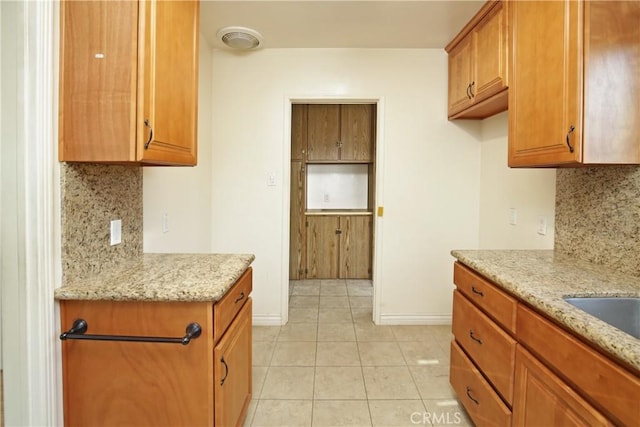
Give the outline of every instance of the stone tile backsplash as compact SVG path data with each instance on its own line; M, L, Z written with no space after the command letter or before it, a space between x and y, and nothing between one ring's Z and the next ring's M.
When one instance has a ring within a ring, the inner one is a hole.
M143 242L142 168L138 166L129 166L73 163L61 163L61 203L62 219L61 228L62 246L61 250L63 285L103 271L117 269L123 261L142 256ZM110 220L122 219L122 244L110 246Z
M556 190L555 250L594 263L608 266L618 271L640 277L640 166L608 166L604 167L565 169L557 169Z

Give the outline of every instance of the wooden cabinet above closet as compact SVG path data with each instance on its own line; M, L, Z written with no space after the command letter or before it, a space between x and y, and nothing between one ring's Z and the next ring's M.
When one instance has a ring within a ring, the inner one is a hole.
M482 119L503 111L507 110L508 80L507 64L508 54L508 29L507 22L508 2L489 0L452 41L444 48L449 55L448 112L449 119Z
M197 157L197 124L199 5L198 0L180 1L149 0L117 2L103 1L61 1L59 141L59 161L75 162L133 163L169 165L195 165Z
M373 151L375 136L375 109L373 104L313 104L309 105L294 105L293 114L293 142L292 159L296 152L303 160L305 153L307 162L330 162L367 163L373 161ZM306 135L306 149L304 145L304 139ZM306 121L306 130L303 126Z

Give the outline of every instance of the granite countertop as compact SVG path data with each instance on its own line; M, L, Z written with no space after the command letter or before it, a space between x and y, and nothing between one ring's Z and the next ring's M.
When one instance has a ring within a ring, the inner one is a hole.
M549 250L455 250L450 253L462 263L472 268L501 287L547 315L612 356L625 362L640 372L640 340L594 317L564 301L562 297L583 296L613 296L640 297L640 278L616 272L605 267L586 262Z
M255 258L252 254L144 254L141 258L124 265L116 271L96 275L56 289L54 295L57 300L101 300L124 301L209 301L214 302L219 300L229 289L249 266Z

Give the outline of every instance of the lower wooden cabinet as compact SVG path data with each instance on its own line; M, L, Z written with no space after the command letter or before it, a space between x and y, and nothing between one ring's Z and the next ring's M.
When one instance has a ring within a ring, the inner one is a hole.
M214 349L215 426L236 426L246 411L251 400L252 388L251 376L252 364L251 352L246 350L252 347L251 320L252 303L250 299L243 307L226 333Z
M453 332L456 339L480 368L485 376L491 383L499 395L504 399L507 404L511 405L513 394L513 375L515 359L516 341L485 315L469 301L459 291L454 291Z
M75 320L84 319L87 324L85 339L66 339L62 343L64 426L241 426L251 397L252 315L252 301L250 297L252 270L248 269L244 274L219 302L179 302L64 300L60 302L62 328L68 330ZM149 337L182 338L188 325L195 322L201 326L201 335L185 345L180 343L122 341L122 337ZM87 340L87 335L102 336L116 336L117 340ZM219 340L215 336L216 322L225 325ZM231 312L228 316L220 311Z
M454 339L451 345L450 381L460 400L476 425L483 426L511 426L511 409L505 405L479 370L470 360Z
M640 425L640 407L637 403L640 395L640 376L588 345L572 333L551 321L512 295L508 295L496 285L460 263L454 265L454 281L457 287L453 300L453 333L455 338L451 348L450 381L463 405L476 425L551 426L581 426Z
M371 244L372 226L372 215L307 215L307 241L306 254L307 258L306 277L310 279L333 279L337 278L352 279L366 279L371 278L371 268L372 248Z
M520 345L516 355L515 392L513 414L514 426L614 426L605 417L582 398L570 387Z

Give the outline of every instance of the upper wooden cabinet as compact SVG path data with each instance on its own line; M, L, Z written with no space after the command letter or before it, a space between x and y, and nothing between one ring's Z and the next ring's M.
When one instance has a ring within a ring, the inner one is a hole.
M510 3L513 46L509 67L511 85L509 91L509 167L570 166L585 164L640 164L640 36L640 1L528 1Z
M375 113L373 104L312 104L307 106L307 162L371 162L373 157Z
M99 162L186 165L195 165L197 157L197 120L199 9L199 1L147 1L61 1L60 101L59 112L59 160L73 162Z
M447 46L449 69L449 100L448 113L449 119L482 119L507 109L508 70L507 66L508 54L507 2L493 0L488 2Z

